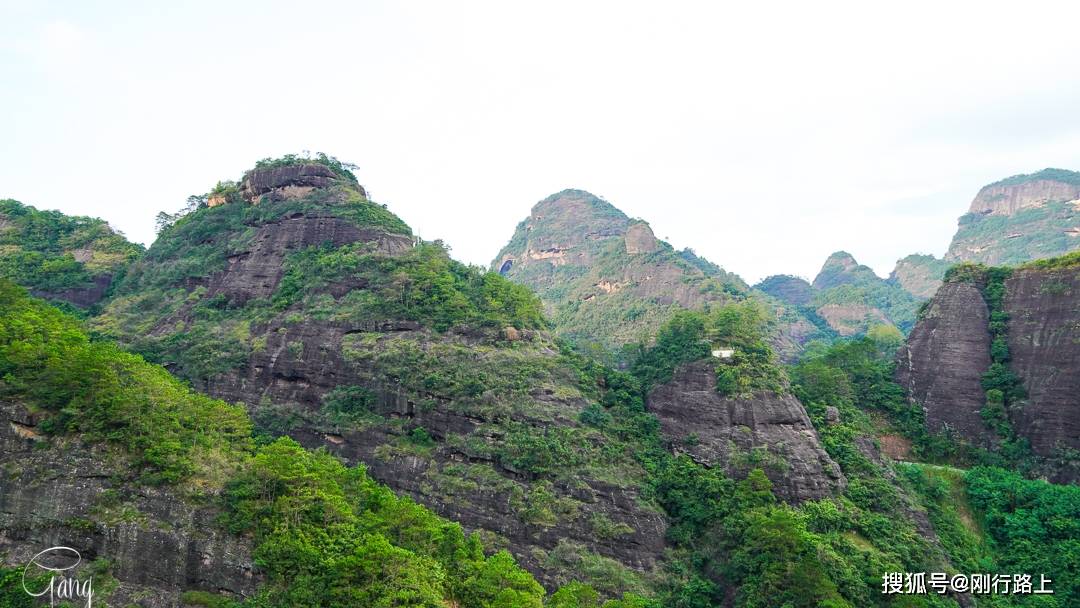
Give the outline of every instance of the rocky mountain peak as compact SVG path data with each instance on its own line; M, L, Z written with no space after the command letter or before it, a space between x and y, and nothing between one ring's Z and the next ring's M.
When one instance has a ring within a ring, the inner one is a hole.
M368 200L367 193L350 170L351 166L323 153L313 158L305 156L289 155L280 158L260 160L254 168L244 173L240 182L220 182L207 196L207 206L214 207L228 203L241 202L256 204L265 200L278 200L303 199L318 190L336 188L350 193L353 199Z
M1057 202L1073 202L1080 206L1080 172L1049 168L1032 174L1017 175L988 185L982 188L971 203L969 213L984 215L999 215L1012 216L1024 209L1041 207L1048 203Z
M957 231L945 256L946 262L972 261L991 265L1018 264L1037 259L1057 256L1080 248L1080 172L1058 169L1045 169L1036 173L1014 176L988 185L981 189L971 204L969 212L959 218Z

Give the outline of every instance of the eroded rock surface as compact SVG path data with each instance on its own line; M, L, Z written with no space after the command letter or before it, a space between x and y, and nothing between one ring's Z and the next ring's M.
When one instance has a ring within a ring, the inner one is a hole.
M996 442L993 434L987 427L980 413L985 404L985 393L981 385L981 377L990 365L990 334L988 329L989 311L978 286L967 282L945 283L938 291L897 356L896 378L911 399L925 408L927 424L932 431L953 431L981 446L990 447Z
M133 482L122 458L100 447L89 447L72 438L46 439L37 430L39 419L19 405L0 401L0 498L0 556L8 567L23 567L37 553L54 546L76 548L84 559L77 576L87 578L90 561L109 560L108 574L117 580L119 586L107 597L95 597L94 604L118 606L136 605L151 608L170 608L180 605L179 595L186 590L202 590L239 599L252 594L259 580L253 570L250 542L223 532L214 525L218 515L211 498L197 505L166 488L148 487Z
M774 485L774 492L784 500L795 503L835 495L843 490L847 482L838 466L824 450L803 406L793 395L759 392L750 397L722 397L716 390L715 364L709 360L680 366L672 381L654 389L648 397L648 407L660 420L663 434L675 451L685 453L702 465L724 468L730 475L741 476L750 468L762 467Z

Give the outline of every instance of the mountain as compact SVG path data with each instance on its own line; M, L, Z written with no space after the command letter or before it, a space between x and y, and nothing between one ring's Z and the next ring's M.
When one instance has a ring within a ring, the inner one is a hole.
M643 588L642 575L655 567L664 550L665 519L639 497L643 470L622 445L578 420L587 405L602 400L604 389L547 335L539 301L526 288L451 260L440 243L419 240L397 216L370 200L351 173L329 164L290 158L262 163L226 189L227 202L197 209L164 229L145 257L133 265L92 327L161 364L207 393L248 407L258 432L268 436L289 435L310 448L322 447L352 463L365 462L372 477L473 530L482 530L489 549L507 548L549 586L589 575L578 571L582 559L616 578L592 581L610 595Z
M563 190L537 203L492 263L492 268L514 282L529 286L540 296L558 334L580 342L597 344L609 349L650 339L675 310L701 308L707 304L729 302L746 295L748 288L740 278L696 256L692 251L675 251L668 243L656 238L646 221L633 220L606 201L582 190Z
M179 214L162 214L158 241L128 267L104 301L74 317L0 280L0 605L26 606L21 570L36 550L59 544L80 548L99 600L119 605L290 607L381 605L492 607L658 608L662 606L893 606L893 598L881 593L882 572L1045 572L1063 598L1080 591L1080 560L1069 549L1080 535L1066 524L1080 519L1080 488L1021 478L1000 464L1033 474L1017 459L961 471L947 441L927 429L928 414L894 380L893 356L900 340L886 330L814 347L795 365L781 363L776 329L804 309L758 291L732 293L694 308L671 307L650 341L625 352L624 369L610 368L554 335L536 294L498 274L455 262L440 242L421 239L390 210L370 200L349 167L326 155L261 160L236 182L221 182ZM578 195L583 208L615 222L620 258L677 264L645 229ZM852 260L838 256L828 264L820 292L878 285ZM677 258L712 279L721 270L686 251ZM1007 373L992 377L1010 408L1016 396ZM940 606L973 606L976 598L961 593L935 599ZM780 279L780 292L803 298L811 285ZM575 250L539 252L570 259Z
M812 283L789 275L775 275L766 278L754 288L798 309L803 317L814 321L830 334L845 337L864 334L876 325L893 325L902 330L910 329L920 300L892 279L881 279L869 267L859 264L851 254L839 250L829 256Z
M129 242L101 219L68 216L56 211L41 211L10 199L0 200L0 277L10 279L32 290L34 294L52 300L64 302L79 308L92 307L103 299L115 278L122 274L128 264L142 254L142 247Z
M1080 254L1038 261L1014 267L990 267L965 263L950 270L941 288L923 311L897 361L897 379L913 401L925 407L927 426L931 431L949 433L976 449L1011 453L1013 458L1026 458L1027 450L1040 461L1037 467L1058 480L1073 481L1080 479L1080 464L1075 456L1080 447L1080 406L1075 398L1080 390L1080 353L1076 303L1080 288Z
M969 211L958 219L958 228L943 259L928 255L912 255L899 260L890 278L910 293L924 299L933 296L947 268L959 262L973 262L991 265L1013 265L1062 255L1080 248L1080 172L1058 169L1045 169L1036 173L1016 175L985 186L979 191L969 207Z
M968 213L960 218L958 230L945 256L947 262L971 261L992 265L1009 265L1060 255L1080 248L1080 172L1057 169L1047 169L1031 174L1017 175L983 187L971 203Z
M900 259L891 273L888 280L898 285L917 298L924 300L932 297L941 283L943 277L950 264L932 255L920 254L913 254Z
M545 590L504 551L484 555L479 537L373 482L363 467L348 468L327 453L306 451L290 439L252 441L250 420L242 408L198 394L160 368L100 340L90 340L77 321L0 278L0 417L0 462L5 472L0 482L0 606L41 606L27 594L43 592L53 604L75 578L81 593L76 604L148 607L205 606L315 607L333 605L487 606L497 598L509 605L539 608ZM67 568L62 586L38 565Z

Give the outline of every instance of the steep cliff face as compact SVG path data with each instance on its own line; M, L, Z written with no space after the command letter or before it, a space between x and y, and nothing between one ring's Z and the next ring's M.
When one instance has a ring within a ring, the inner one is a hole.
M129 242L102 220L86 217L71 217L55 211L41 211L13 200L0 200L0 277L6 278L26 287L39 297L68 303L80 308L90 308L103 299L115 277L142 253L142 247Z
M945 256L947 262L970 261L993 265L1007 265L1060 255L1080 248L1080 173L1058 169L1048 169L1032 174L1014 176L982 188L973 201L967 214L960 218L958 230Z
M1047 462L1046 469L1056 480L1080 480L1072 453L1080 447L1080 411L1076 396L1080 386L1080 328L1080 312L1076 306L1080 287L1080 269L1074 256L1032 263L1011 271L1003 271L1001 312L1006 324L1007 360L1007 367L1017 375L1027 396L1006 408L1007 420L1018 437L1028 440L1034 453ZM992 364L992 333L986 295L985 270L974 269L966 276L948 281L940 288L899 354L896 378L906 388L911 399L925 406L928 424L933 430L952 429L963 439L990 448L999 441L981 413L988 402L982 378Z
M159 488L138 485L123 458L101 446L89 447L77 439L49 438L37 427L41 419L18 404L0 400L0 466L6 473L0 477L0 555L7 566L22 568L39 552L58 545L77 549L83 561L73 574L81 580L94 576L95 604L167 608L180 605L181 592L199 590L239 599L252 595L259 580L253 569L250 542L214 527L218 512L210 499L197 504L167 487Z
M651 338L673 311L682 308L697 309L709 302L724 302L743 294L747 288L739 278L689 252L676 252L670 245L656 238L646 222L631 219L606 201L580 190L566 190L539 201L491 266L513 281L532 287L543 300L558 334L610 347Z
M915 326L906 343L899 351L896 372L898 381L906 390L910 398L924 407L929 428L934 431L952 431L980 446L992 447L996 442L994 434L986 425L980 413L986 402L985 393L981 385L982 374L989 368L991 337L988 328L989 312L978 285L966 282L950 282L941 287Z
M794 503L836 495L843 491L846 481L838 466L821 446L818 437L803 406L793 395L760 391L748 397L723 397L716 390L715 362L701 361L680 366L672 381L656 388L649 394L648 407L660 420L663 434L675 453L686 453L698 463L711 467L720 467L735 477L743 477L749 468L762 467L773 483L774 493L785 500Z
M578 422L582 410L599 399L600 386L586 384L544 330L540 306L533 295L493 273L485 276L450 259L440 246L417 241L397 217L368 199L352 180L318 174L282 178L280 166L248 172L240 191L259 193L245 201L199 209L166 230L144 258L134 266L94 326L194 382L209 394L247 405L259 430L270 435L287 434L309 447L324 447L351 462L365 462L373 478L484 535L490 548L507 548L544 582L553 585L568 581L582 558L627 575L623 582L655 567L664 552L665 519L659 510L649 506L637 495L643 470L628 454L613 459L601 433ZM559 259L568 243L596 236L575 231L569 240L542 240L531 251L540 259ZM638 229L633 246L648 248L648 234ZM621 590L608 581L604 590L614 594Z
M1061 449L1080 450L1080 315L1080 265L1068 268L1052 269L1031 268L1018 270L1006 282L1004 305L1009 315L1008 336L1011 369L1021 377L1028 395L1026 402L1011 417L1017 432L1029 440L1035 453L1048 458L1061 457ZM1073 470L1071 479L1080 479L1079 471Z

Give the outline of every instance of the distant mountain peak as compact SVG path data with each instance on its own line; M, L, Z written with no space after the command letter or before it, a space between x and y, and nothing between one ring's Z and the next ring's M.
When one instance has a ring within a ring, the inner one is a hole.
M518 225L511 239L492 262L492 269L537 291L560 333L611 347L650 338L672 311L678 308L703 308L707 302L722 302L748 289L742 280L691 252L676 252L669 244L657 238L647 221L631 218L604 199L581 189L566 189L545 198L532 207L530 215Z
M826 289L843 284L856 284L880 279L869 267L859 264L851 253L841 250L833 253L827 258L820 271L813 281L813 286L818 289Z
M1017 175L993 183L981 188L971 203L968 213L960 217L957 231L945 256L947 262L971 261L992 265L1017 264L1036 259L1054 257L1080 248L1080 172L1049 168L1034 173Z

